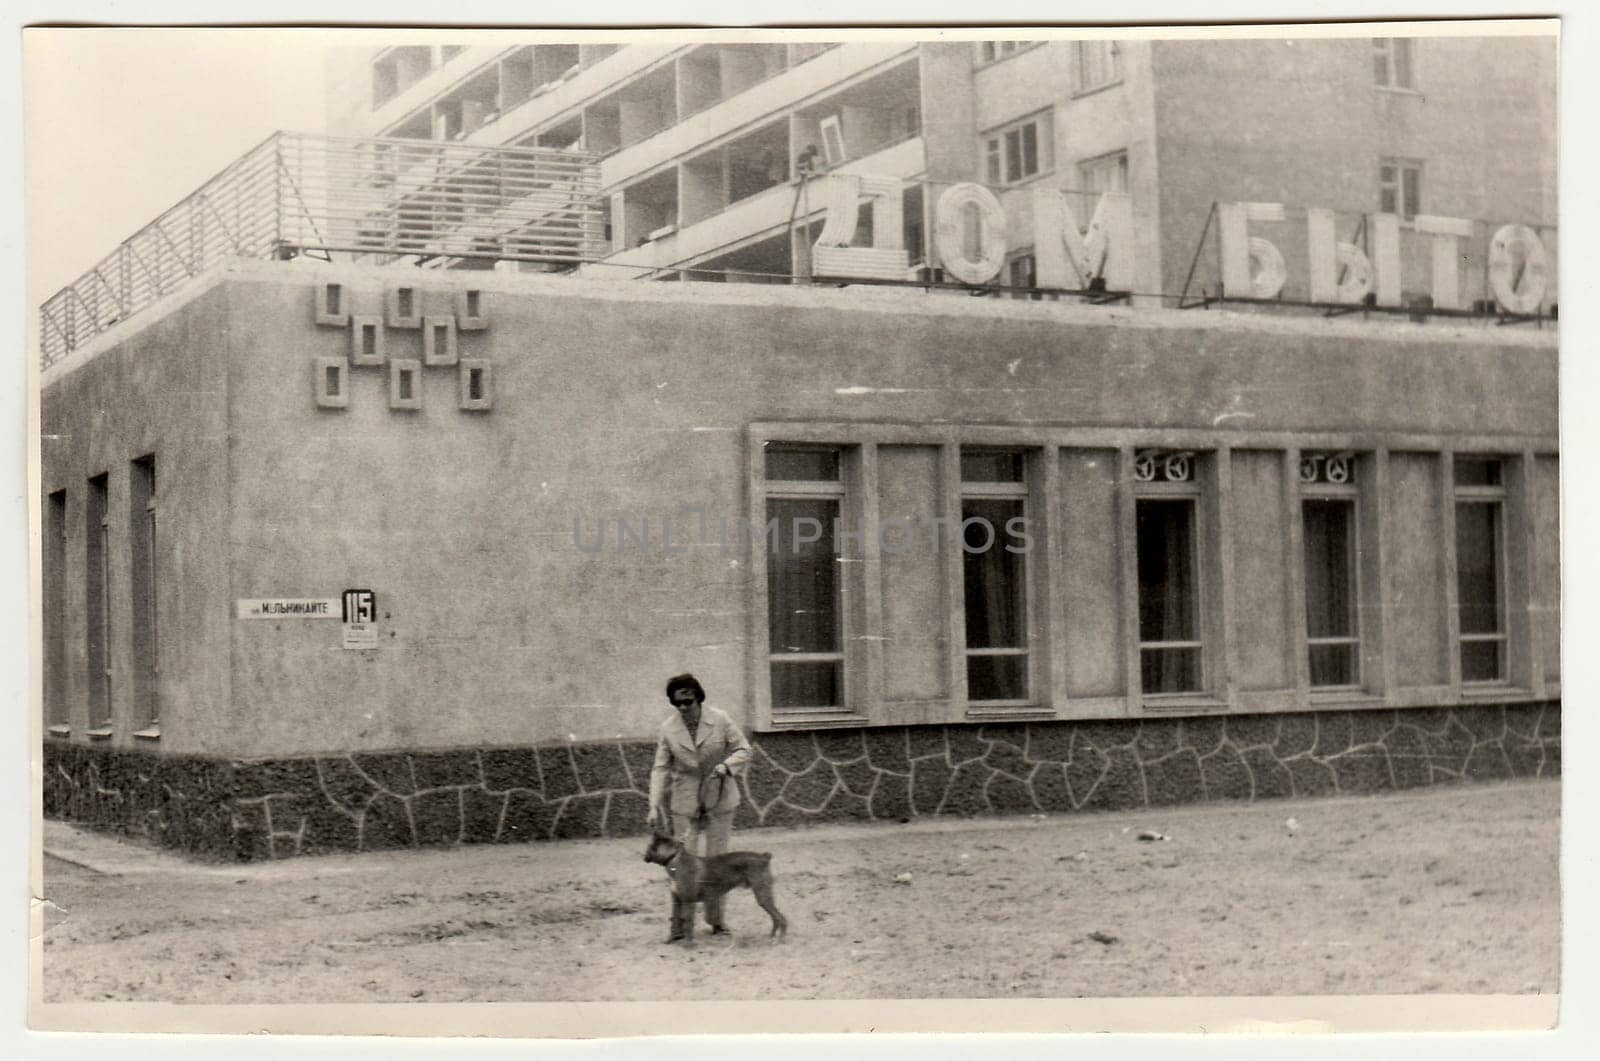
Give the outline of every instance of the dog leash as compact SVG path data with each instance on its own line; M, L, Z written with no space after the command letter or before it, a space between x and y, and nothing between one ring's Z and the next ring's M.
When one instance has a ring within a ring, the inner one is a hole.
M722 765L731 753L730 749L709 763L702 763L700 769L701 780L697 790L697 804L695 819L698 828L705 828L709 825L710 807L720 805L725 792L726 781L732 770L727 771L720 775L714 773L717 766ZM708 803L705 798L707 783L714 780L717 784L717 797Z

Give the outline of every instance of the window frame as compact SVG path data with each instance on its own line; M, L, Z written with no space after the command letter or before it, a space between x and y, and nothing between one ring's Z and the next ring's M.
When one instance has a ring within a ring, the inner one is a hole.
M978 143L985 185L998 188L1012 187L1050 175L1055 172L1054 107L1046 107L979 133ZM1031 125L1034 129L1036 169L1031 172L1024 171L1025 149L1020 138L1023 130ZM1009 177L1007 137L1013 133L1019 134L1017 153L1018 176Z
M1042 295L1037 289L1037 259L1033 246L1015 249L1007 255L1003 268L1003 274L1006 286L1013 289L1008 293L1010 298L1025 300L1042 300ZM1018 283L1018 271L1023 274L1022 282Z
M978 51L978 58L974 59L973 67L980 70L992 66L997 62L1004 62L1045 43L1041 40L979 40L976 44Z
M103 472L88 478L85 511L85 576L86 588L85 661L88 690L88 736L93 739L107 739L114 733L115 715L112 662L113 627L111 537L111 494L109 472Z
M1423 206L1425 165L1422 159L1383 156L1378 159L1378 212L1392 214L1407 223L1412 223L1418 215L1426 212ZM1408 173L1415 175L1415 202L1408 202L1406 179ZM1384 210L1384 197L1389 191L1393 193L1397 210ZM1391 167L1395 172L1392 180L1385 180L1384 171Z
M1420 93L1418 87L1416 38L1409 37L1371 38L1372 44L1374 87L1380 90L1405 93ZM1405 52L1405 66L1409 74L1408 83L1401 83L1398 73L1397 53ZM1383 64L1383 71L1381 77L1376 64L1380 59Z
M66 584L70 538L71 506L67 488L47 492L42 513L41 577L42 607L44 720L47 733L53 737L68 737L71 732L71 705L67 673L70 651L68 643L68 592Z
M1211 462L1219 459L1218 453L1183 451L1189 461L1189 479L1181 481L1139 481L1130 469L1133 532L1131 553L1132 667L1125 681L1133 699L1143 707L1187 706L1198 700L1209 700L1215 696L1212 686L1215 670L1211 654L1210 548L1206 527L1212 515L1210 505L1214 503L1205 486ZM1173 641L1145 641L1140 627L1141 589L1138 574L1138 508L1140 501L1175 501L1187 501L1190 523L1193 612L1196 638ZM1144 687L1143 668L1146 651L1193 650L1196 660L1196 679L1194 689L1152 692Z
M1508 459L1495 455L1457 454L1452 458L1451 503L1451 549L1455 569L1450 573L1455 599L1454 631L1456 636L1456 671L1460 685L1465 690L1499 689L1511 686L1511 654L1509 558L1507 548L1507 511L1510 494L1506 482L1512 470ZM1491 505L1494 545L1492 559L1496 599L1494 632L1463 634L1460 623L1462 604L1460 598L1461 558L1459 554L1459 534L1460 512L1463 505ZM1491 643L1497 645L1495 677L1486 679L1468 679L1464 675L1462 654L1468 643L1478 644ZM1463 460L1493 460L1498 468L1498 483L1491 485L1463 485L1455 481L1454 472L1457 462Z
M1020 500L1025 527L1032 528L1034 520L1033 482L1038 466L1034 448L1019 446L998 446L962 443L957 446L957 509L964 512L967 500ZM964 606L961 634L962 658L969 663L973 656L1006 656L1023 658L1026 687L1024 697L1012 699L975 700L971 696L970 666L963 668L967 672L966 685L955 698L963 703L968 716L990 716L1016 710L1034 712L1042 701L1038 693L1039 677L1033 644L1039 623L1037 613L1039 593L1034 583L1036 565L1029 563L1030 550L1020 553L1022 569L1019 581L1023 592L1020 646L991 647L975 649L970 647ZM1023 464L1019 478L1014 481L966 480L959 471L960 457L968 452L1015 454ZM956 551L963 570L963 590L967 556L960 530L948 536L948 548ZM1002 528L995 528L994 548L1005 548Z
M1080 160L1076 165L1077 184L1081 192L1101 195L1110 193L1119 194L1129 194L1131 189L1131 168L1129 162L1129 153L1126 147ZM1121 188L1090 188L1090 175L1108 169L1120 173Z
M1094 38L1073 41L1072 64L1073 97L1087 95L1122 83L1125 78L1122 43L1118 38ZM1101 79L1091 82L1086 75L1090 64L1086 58L1089 48L1104 49L1103 56L1107 75Z
M1364 464L1357 456L1340 454L1348 457L1352 479L1347 483L1307 482L1295 471L1299 488L1294 517L1298 521L1300 544L1297 560L1303 603L1301 622L1302 657L1306 667L1306 686L1313 696L1361 693L1365 688L1366 676L1364 664L1365 643L1362 619L1363 575L1360 560L1362 545L1363 510L1360 477ZM1345 560L1347 581L1350 588L1350 635L1337 637L1312 637L1309 628L1310 588L1305 550L1305 505L1315 501L1336 501L1348 504L1347 543ZM1347 683L1317 684L1311 678L1310 656L1312 648L1327 645L1348 645L1353 661L1353 680ZM1301 454L1301 462L1310 457L1327 457L1333 454Z
M157 560L157 494L159 482L155 455L151 453L130 462L129 524L128 535L134 630L134 716L138 726L134 737L153 739L160 736L159 656L158 617L159 571Z
M982 69L1007 60L1041 45L1045 41L1031 40L986 40L975 42L976 54L974 69Z
M756 447L752 476L758 481L760 518L750 532L751 544L760 543L762 606L759 611L763 627L759 659L764 678L764 696L768 717L775 726L842 720L865 721L865 714L852 708L857 699L851 656L852 612L858 593L852 584L855 564L839 563L849 556L845 550L835 551L836 573L834 601L837 650L831 652L775 653L772 649L772 632L767 610L771 607L770 563L772 543L767 533L770 501L826 499L838 502L838 518L848 529L852 524L852 484L859 461L858 447L842 444L823 444L773 438ZM838 704L829 705L778 706L772 702L773 667L786 663L834 663L837 668ZM830 480L767 479L765 464L769 449L835 453L838 461L838 477ZM834 527L825 529L826 540L833 540Z

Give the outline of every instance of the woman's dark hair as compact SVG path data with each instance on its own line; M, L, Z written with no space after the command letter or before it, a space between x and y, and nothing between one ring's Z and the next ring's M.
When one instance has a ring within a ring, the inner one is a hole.
M694 692L699 702L703 703L706 698L705 691L693 674L685 673L673 677L668 680L666 686L666 697L671 700L675 692L681 689L689 689Z

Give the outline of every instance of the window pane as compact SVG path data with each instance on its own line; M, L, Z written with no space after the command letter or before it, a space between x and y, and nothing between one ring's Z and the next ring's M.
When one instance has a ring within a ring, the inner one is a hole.
M765 477L769 480L798 481L837 481L839 477L839 455L837 450L797 448L768 445L765 452Z
M839 651L837 557L833 542L834 519L838 516L839 502L835 499L769 499L767 507L768 522L777 520L775 540L769 540L767 564L768 590L769 651L774 654L828 652Z
M1412 69L1412 50L1413 40L1405 38L1393 39L1393 52L1394 74L1393 83L1395 87L1410 88L1414 85Z
M1356 649L1354 645L1314 645L1309 647L1309 678L1311 686L1349 686L1357 684Z
M1040 169L1038 154L1038 133L1037 124L1030 123L1021 129L1022 151L1022 176L1028 176L1038 173Z
M771 667L772 704L774 708L815 707L839 706L842 699L840 692L840 664L836 662L788 662L774 661Z
M1498 573L1498 505L1493 503L1457 503L1456 529L1459 626L1461 634L1501 633Z
M1008 282L1011 286L1031 288L1035 285L1035 258L1031 255L1022 255L1012 260L1008 265ZM963 478L967 479L964 457L963 462Z
M1079 87L1084 88L1097 86L1106 79L1106 72L1104 68L1104 42L1095 41L1079 42L1078 48L1079 68Z
M1346 637L1355 635L1351 535L1353 504L1347 501L1316 499L1303 502L1303 533L1307 634L1313 638Z
M1420 194L1420 169L1416 167L1403 167L1402 172L1405 212L1404 217L1411 218L1421 211Z
M1141 685L1144 693L1177 693L1201 691L1200 666L1200 651L1197 647L1176 649L1145 649L1141 651Z
M1004 135L1006 156L1005 178L1007 182L1015 181L1022 176L1022 166L1020 134L1019 130L1011 130Z
M1461 643L1461 673L1463 682L1481 682L1502 680L1501 658L1501 641L1475 641Z
M1023 502L1019 499L968 499L963 501L963 553L966 642L968 648L1025 647L1025 554L1006 547L1022 548L1006 530L1009 521L1023 516Z
M968 688L968 701L1021 700L1028 698L1027 655L983 656L968 655L967 660Z
M1196 589L1194 561L1193 502L1186 499L1137 501L1137 561L1139 580L1139 625L1141 642L1198 640Z
M991 451L963 448L960 455L961 480L965 482L1023 482L1023 453L1007 451ZM1014 265L1026 262L1029 268L1032 264L1032 257L1018 258Z

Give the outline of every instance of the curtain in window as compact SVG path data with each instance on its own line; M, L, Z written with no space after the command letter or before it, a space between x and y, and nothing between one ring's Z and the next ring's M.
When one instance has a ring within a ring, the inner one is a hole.
M1137 504L1137 559L1139 574L1139 602L1140 642L1146 643L1198 641L1193 500L1185 499L1140 500ZM1142 684L1145 692L1176 692L1199 691L1199 649L1193 647L1155 648L1141 651Z
M1456 513L1457 575L1459 631L1462 636L1503 634L1501 612L1498 531L1499 504L1490 502L1457 503ZM1461 676L1464 681L1494 681L1503 678L1502 639L1491 637L1461 642Z
M1302 506L1303 540L1307 636L1313 639L1355 636L1351 541L1352 503L1340 500L1317 499L1305 501ZM1309 645L1309 679L1313 686L1346 685L1355 683L1354 645Z
M1026 648L1026 611L1025 554L1006 549L1008 544L1020 550L1021 544L1007 532L1007 522L1024 517L1023 501L1015 499L969 499L963 502L963 562L966 639L967 649ZM1027 697L1026 655L968 655L968 695L971 700L1015 700Z
M829 498L768 500L767 519L776 522L776 535L768 540L767 575L769 650L772 656L773 707L837 705L839 699L839 663L835 661L782 662L783 654L835 653L840 651L838 563L833 541L834 522L839 513L839 500Z

